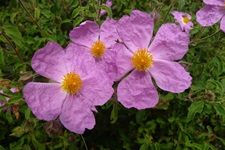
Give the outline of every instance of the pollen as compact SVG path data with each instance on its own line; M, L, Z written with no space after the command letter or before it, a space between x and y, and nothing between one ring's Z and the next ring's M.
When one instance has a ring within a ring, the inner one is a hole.
M105 49L106 51L106 47L105 44L101 41L99 40L97 41L92 45L91 50L92 55L96 57L96 58L100 58L104 53Z
M150 68L154 61L152 56L150 52L149 52L145 49L138 49L131 58L132 64L133 67L139 71L145 71L149 68Z
M73 95L78 92L81 88L83 84L82 85L82 81L79 75L80 74L78 74L74 72L71 72L67 74L63 77L63 79L62 83L61 88L67 92L68 93L72 95Z
M190 20L187 16L184 16L182 21L185 25L186 24L191 21Z

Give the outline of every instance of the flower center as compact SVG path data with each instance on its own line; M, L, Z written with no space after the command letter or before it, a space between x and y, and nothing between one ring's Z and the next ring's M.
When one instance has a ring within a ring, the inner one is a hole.
M152 65L154 61L152 56L150 52L149 52L145 49L138 49L134 54L131 59L132 63L132 66L138 70L139 71L145 71Z
M77 73L73 72L67 74L63 77L62 86L61 84L62 89L69 93L69 94L73 94L72 95L78 92L81 88L83 84L82 85L82 81L80 77Z
M187 16L184 16L183 19L183 23L186 24L191 21L190 20Z
M91 52L93 55L94 56L98 58L100 58L103 54L106 49L105 44L101 41L99 40L97 41L93 44L91 48Z

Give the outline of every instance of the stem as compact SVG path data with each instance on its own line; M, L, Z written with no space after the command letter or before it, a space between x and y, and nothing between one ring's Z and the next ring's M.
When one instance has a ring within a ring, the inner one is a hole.
M81 0L79 0L79 2L80 8L82 5L82 4Z
M16 56L17 55L21 62L24 62L21 56L20 55L19 51L16 50L16 48L9 38L8 39L7 34L6 36L3 30L1 31L3 32L1 32L3 36L11 47L12 47L15 52Z
M85 139L84 140L83 135L81 135L81 137L84 143L85 147L86 150L88 150L88 148L86 144Z
M99 9L97 13L96 21L97 23L100 17L100 15L101 9ZM100 8L98 7L102 4L102 0L98 0L98 1L97 7Z
M19 0L19 2L23 8L26 12L36 25L41 32L41 29L39 25L37 23L35 18L33 18L33 17L26 8L23 3L22 0Z
M0 93L0 95L5 96L3 97L11 98L9 96L3 93Z
M195 41L193 41L189 44L191 44L197 41L197 42L205 40L219 33L221 30L219 28L219 30L212 34L206 37L199 39Z
M168 15L173 7L173 5L174 5L176 1L174 0L173 0L170 7L165 16L163 20L164 23Z

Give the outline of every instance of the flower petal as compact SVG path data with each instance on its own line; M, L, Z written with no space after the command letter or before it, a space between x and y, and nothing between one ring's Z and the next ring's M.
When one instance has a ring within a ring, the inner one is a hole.
M75 43L70 43L66 48L66 53L65 58L64 62L65 61L68 72L74 72L78 73L81 77L84 76L88 75L88 72L92 72L96 70L95 67L95 61L93 57L89 52L85 50L87 48L74 44Z
M113 50L116 51L117 55L116 60L116 65L118 70L117 73L117 77L115 79L116 81L123 77L124 75L133 69L132 65L131 58L133 55L134 54L123 45L123 44L118 43L114 45Z
M220 24L220 28L225 34L225 16L223 16L223 18L221 20Z
M68 95L62 107L62 112L60 115L60 120L65 127L69 130L76 133L81 134L83 134L86 128L88 129L92 129L94 127L95 123L95 118L93 113L91 110L91 106L87 103L86 102L85 98L80 95L73 95L75 96Z
M109 18L107 16L107 18L102 24L100 30L100 40L103 41L107 48L111 48L112 45L116 43L116 40L120 39L119 35L118 34L116 28L117 30L117 21Z
M32 68L39 74L43 76L51 79L57 82L59 82L65 73L67 73L66 67L64 62L64 58L65 52L60 45L54 42L48 42L46 46L43 48L42 48L35 53L31 61Z
M196 14L196 18L197 22L201 24L203 26L210 26L216 23L221 19L224 14L225 16L225 12L224 7L211 5L206 5L200 9Z
M185 54L188 50L188 46L190 42L189 38L189 34L181 31L181 28L175 24L169 23L165 24L163 24L159 29L154 39L149 48L149 49L152 54L154 59L158 59L175 60L181 59Z
M90 48L93 44L95 42L99 39L99 28L98 24L92 21L87 21L83 22L79 27L77 27L70 31L69 35L71 40L76 44Z
M23 93L26 101L28 105L31 109L33 113L38 119L45 120L53 120L57 118L61 112L61 108L64 101L67 93L61 90L60 84L54 83L45 83L29 82L24 88Z
M95 106L100 106L104 104L112 97L114 90L112 87L112 83L111 80L109 80L108 76L100 71L96 70L95 72L90 73L90 75L83 78L82 77L83 86L80 92L82 96L83 96L88 99L88 101L94 105Z
M224 0L203 0L204 3L210 5L224 6L225 4L224 5Z
M130 17L126 16L122 17L118 22L118 32L122 40L122 42L124 42L128 48L134 52L139 48L147 48L149 44L152 37L154 25L153 21L150 15L150 14L136 10L135 10L131 12Z
M155 61L151 68L150 67L150 72L152 76L156 82L157 85L163 90L175 93L179 93L184 91L185 90L190 87L192 78L189 74L179 63L165 60L155 60Z
M148 72L139 72L135 70L134 70L124 79L119 83L117 90L118 101L124 106L128 108L135 107L133 108L141 109L150 108L156 106L156 105L158 102L159 97L157 91L152 82L151 77Z

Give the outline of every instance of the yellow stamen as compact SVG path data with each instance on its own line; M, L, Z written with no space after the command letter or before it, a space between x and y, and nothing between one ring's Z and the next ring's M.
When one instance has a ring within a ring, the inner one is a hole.
M184 16L182 21L185 25L186 24L191 21L190 20L186 15L185 18Z
M61 88L70 94L72 94L72 95L76 93L81 89L82 85L82 81L79 75L80 74L74 73L76 72L72 72L67 74L63 77L63 79L62 83Z
M104 43L101 41L99 40L97 41L93 44L91 48L91 52L93 55L94 56L98 58L100 58L103 54L106 49L106 47Z
M150 52L149 52L145 49L138 49L134 54L131 59L132 63L132 66L139 71L145 71L149 68L150 68L154 61L152 56Z

